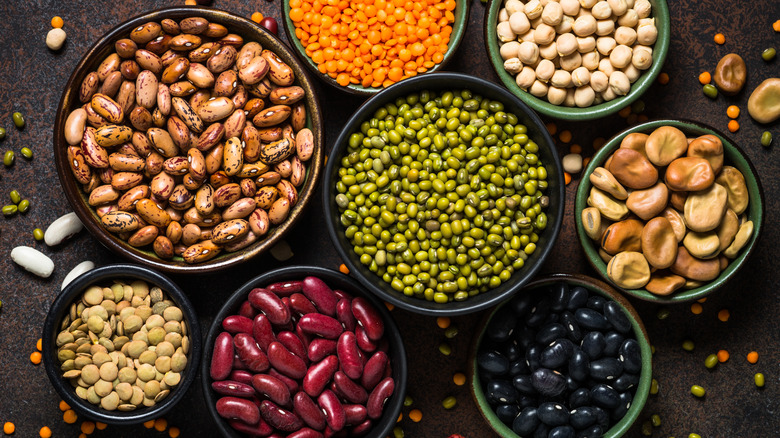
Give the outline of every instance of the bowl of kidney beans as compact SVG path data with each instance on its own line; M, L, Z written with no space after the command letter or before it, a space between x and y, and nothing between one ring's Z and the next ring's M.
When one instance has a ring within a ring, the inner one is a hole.
M480 411L494 430L502 437L545 437L550 438L619 437L626 433L640 413L647 399L651 382L651 350L645 329L635 310L627 300L604 282L582 275L556 274L532 282L512 298L495 308L486 318L473 344L470 364L471 390Z
M349 436L384 437L389 434L401 410L407 381L406 355L397 326L384 304L363 290L357 282L339 272L315 266L295 266L270 271L247 282L232 295L216 316L204 344L204 356L201 369L203 392L210 411L223 437L262 436L283 436L297 438L332 436Z

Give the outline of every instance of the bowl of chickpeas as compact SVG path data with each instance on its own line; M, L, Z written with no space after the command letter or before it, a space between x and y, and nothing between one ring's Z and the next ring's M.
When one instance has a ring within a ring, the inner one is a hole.
M563 0L559 2L508 0L495 0L490 3L485 19L485 44L493 67L505 86L536 111L544 115L564 120L590 120L608 116L631 104L650 88L660 73L669 48L670 34L669 11L665 0Z

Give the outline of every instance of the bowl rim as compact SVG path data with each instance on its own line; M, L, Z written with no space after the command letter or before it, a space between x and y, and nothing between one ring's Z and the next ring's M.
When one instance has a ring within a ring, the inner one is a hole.
M490 0L484 18L484 40L490 63L501 81L508 89L536 111L550 117L562 120L579 121L592 120L608 116L631 104L647 91L660 73L669 50L671 30L670 14L666 0L650 0L653 7L653 17L657 19L658 35L656 42L653 46L653 63L650 68L642 72L641 76L632 84L628 94L600 104L583 108L554 105L523 90L516 84L515 77L509 74L503 67L503 60L500 56L498 38L495 30L499 12L503 0Z
M345 124L332 148L323 179L322 201L328 233L334 246L353 276L368 290L383 300L415 313L437 316L452 316L476 312L496 304L517 291L537 273L551 252L560 231L565 210L565 196L562 167L553 141L540 117L521 100L500 86L487 80L461 73L449 72L436 72L407 79L391 86L367 100L356 110ZM541 238L550 239L543 247L537 249L529 259L533 261L532 266L525 265L519 272L513 272L514 284L511 279L498 287L504 289L497 293L494 289L464 301L441 304L421 299L408 297L399 292L388 290L389 286L372 272L370 277L363 274L364 266L354 261L354 253L347 251L341 243L343 231L336 228L342 226L333 219L337 212L331 192L335 169L347 147L347 138L359 125L377 109L393 99L413 92L423 87L430 89L468 88L479 91L481 95L513 105L522 111L517 115L521 122L529 121L526 125L542 151L544 143L550 145L548 152L552 159L545 162L548 173L548 181L554 181L558 186L548 188L551 201L550 211L558 208L559 214L550 220ZM501 98L486 96L486 92ZM522 276L515 279L515 273ZM557 196L557 205L553 204Z
M213 351L211 347L219 333L224 332L221 323L226 316L236 313L252 289L275 282L304 278L308 276L315 276L323 280L331 287L336 283L352 295L365 297L380 313L385 326L385 336L393 354L388 354L394 362L392 367L395 384L394 392L390 399L385 403L382 417L367 436L369 438L384 438L396 424L396 419L401 410L405 396L408 378L408 361L401 333L391 313L383 303L352 278L337 271L319 266L295 265L271 270L256 276L246 282L230 295L215 315L203 343L201 367L200 371L203 400L222 436L229 438L240 438L244 436L235 432L224 419L217 414L215 406L217 397L211 387L210 362Z
M598 279L583 274L573 273L555 273L544 277L538 278L524 287L519 293L526 293L553 284L563 281L571 285L584 287L592 293L596 293L618 303L629 317L632 327L632 332L639 343L642 361L642 368L639 381L628 411L621 420L604 433L603 438L618 438L624 435L640 415L649 395L652 378L652 352L648 335L643 322L635 309L628 300L610 285ZM468 376L471 395L484 420L491 426L496 433L503 437L512 438L518 436L512 430L503 423L489 406L479 381L476 359L478 350L487 328L488 323L499 309L511 302L510 298L497 306L484 316L479 325L480 329L474 336L470 347L468 367Z
M59 395L79 414L108 424L123 425L138 424L161 416L170 411L186 394L198 374L201 357L202 341L199 321L194 307L181 288L168 277L144 266L122 263L102 266L89 271L76 278L57 294L47 313L42 332L42 352L45 371L52 385ZM180 383L165 400L151 408L144 408L127 412L107 411L98 406L94 406L76 396L70 384L65 381L57 364L55 338L59 332L59 326L69 307L85 288L96 283L113 279L141 279L162 288L184 313L189 332L190 350L187 356L187 371Z
M748 156L737 144L720 131L702 122L685 119L657 119L629 127L612 136L594 155L582 175L588 175L605 161L606 157L619 147L623 138L634 131L648 133L661 126L673 126L685 132L686 136L711 134L719 138L723 145L725 158L744 175L750 199L747 212L754 225L754 230L749 241L739 254L716 279L700 287L687 290L678 291L666 296L655 295L645 289L622 289L606 276L606 264L599 256L595 246L585 232L582 222L581 213L586 206L587 195L592 185L584 176L577 187L574 211L576 231L582 247L591 266L611 285L626 294L645 301L669 304L687 302L702 298L719 289L733 277L756 248L762 226L764 214L764 192L756 170Z
M59 180L70 206L93 237L109 250L130 261L169 273L203 274L219 271L244 262L270 249L291 228L297 223L315 192L320 179L325 146L321 107L316 92L306 97L307 107L307 125L314 135L315 148L313 156L307 163L307 178L298 191L299 197L297 203L291 210L287 220L244 249L230 253L223 252L211 260L197 264L188 264L182 260L165 261L156 256L151 249L144 250L135 248L103 229L93 207L89 206L80 185L73 177L66 155L68 144L64 137L64 123L71 109L78 100L77 90L88 71L113 49L113 42L124 37L136 26L152 20L198 16L229 26L242 26L242 29L230 29L243 36L256 32L251 41L259 41L267 38L275 52L292 68L300 85L310 90L316 90L313 81L292 50L277 37L264 28L245 18L227 11L199 6L170 6L142 13L120 23L99 37L81 58L69 77L63 89L55 116L53 140L54 158Z
M283 0L281 8L283 28L292 48L302 63L309 71L313 75L332 87L346 93L366 97L376 94L387 88L364 87L357 84L351 84L345 87L338 84L334 78L320 72L310 57L306 55L305 49L295 34L294 25L289 16L290 0ZM453 29L448 47L441 62L420 75L444 70L453 57L467 29L471 0L456 0L455 18L452 25Z

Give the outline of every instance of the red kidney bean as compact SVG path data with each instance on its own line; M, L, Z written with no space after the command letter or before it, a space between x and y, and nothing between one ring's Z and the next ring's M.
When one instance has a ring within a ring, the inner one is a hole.
M252 387L260 394L266 397L278 405L286 406L290 405L291 397L290 391L284 382L277 378L267 374L255 374L252 379Z
M310 276L304 279L302 283L302 291L304 295L310 299L319 311L329 316L335 316L336 312L336 305L338 301L338 297L334 293L322 280L316 277Z
M369 418L373 419L377 419L381 417L384 405L387 400L392 394L394 390L394 381L392 377L388 377L379 382L369 395L366 407Z
M358 437L364 435L370 431L373 426L373 423L371 419L366 419L364 422L356 426L351 429L351 436Z
M223 380L225 381L218 381L212 382L212 389L219 394L224 395L247 398L254 396L255 392L252 386L235 381Z
M262 401L259 409L263 419L270 425L275 428L285 432L290 432L295 431L303 427L303 422L300 417L293 412L282 408L269 400Z
M381 340L384 333L384 325L380 314L376 308L374 308L368 300L362 297L357 297L352 300L352 312L357 321L364 329L371 340L376 341Z
M241 421L247 424L252 425L257 424L260 420L260 412L257 406L249 400L230 396L226 396L219 399L216 404L216 409L219 415L224 418L230 420L232 419Z
M326 426L324 433L324 437L327 438L346 438L352 436L350 432L346 429L343 429L339 431L333 431L330 427Z
M254 374L245 370L233 370L227 378L229 380L241 383L248 385L251 385L251 380Z
M277 295L267 289L259 288L254 288L249 294L249 301L254 307L264 313L272 324L279 325L287 324L290 320L291 316L288 308Z
M303 379L302 386L303 390L309 395L314 397L320 394L331 380L339 365L338 359L335 355L331 355L319 362L311 366Z
M243 363L238 353L235 353L233 359L233 363L232 368L235 370L248 370L247 366Z
M289 389L291 394L299 391L299 385L297 381L288 377L272 368L271 368L266 372L270 375L278 379L284 383Z
M338 301L336 308L336 316L338 321L344 326L345 330L350 331L354 331L356 326L356 319L355 319L351 309L351 301L343 298Z
M288 435L286 438L323 438L324 436L322 433L313 429L305 427L299 430Z
M333 340L321 338L316 338L309 343L307 354L309 359L313 362L318 362L328 355L335 354L337 351L337 342Z
M350 303L353 298L350 294L342 290L338 289L334 289L333 291L339 300L343 299L347 299Z
M361 356L360 351L357 345L355 333L347 331L339 336L337 343L337 354L341 368L348 377L354 379L359 379L363 372L364 365Z
M339 321L329 316L318 313L309 313L301 317L297 324L304 332L330 339L337 339L344 329Z
M252 319L259 313L251 304L247 299L242 304L239 309L238 314L247 318Z
M250 425L238 420L229 420L228 422L232 428L242 433L244 433L254 437L270 437L273 432L273 428L261 418L256 425Z
M276 341L276 338L271 324L266 315L261 313L256 316L253 322L253 328L252 333L253 337L263 351L267 352L269 343Z
M317 339L319 338L315 337L304 331L301 327L296 324L295 327L295 332L307 348L310 343L313 339Z
M319 396L317 400L319 406L323 409L328 426L334 431L338 431L344 428L346 421L346 415L343 407L337 396L331 390L325 389Z
M366 363L360 380L363 387L370 391L374 389L377 384L382 380L387 365L389 361L388 355L380 350L372 355Z
M333 378L333 382L338 391L343 397L347 401L358 404L365 404L368 397L367 391L341 371L335 371Z
M289 296L294 293L302 291L302 281L296 280L291 281L285 281L274 283L268 286L267 289L273 292L279 296Z
M344 404L343 406L345 413L346 425L357 425L363 422L367 417L367 410L365 406L361 404Z
M270 343L268 349L268 358L272 366L281 373L293 379L302 379L306 374L307 368L303 359L295 355L285 348L284 345L277 341Z
M324 413L322 411L318 405L313 401L309 395L302 391L299 391L293 398L293 406L294 410L309 427L318 430L323 430L327 425Z
M376 351L377 347L377 344L369 338L366 332L362 326L358 325L355 330L356 340L358 346L363 352L370 353Z
M300 293L295 293L289 296L290 302L290 309L299 314L304 315L308 313L316 313L317 310L311 301L304 295Z
M240 333L235 336L234 343L237 351L242 362L246 365L249 370L256 372L262 372L268 369L270 364L269 359L266 355L260 348L252 336L245 333Z
M232 334L245 333L252 334L253 323L252 319L244 316L238 315L231 315L223 319L222 324L223 329L228 332Z
M222 332L217 337L215 341L211 360L210 375L213 380L223 380L231 373L233 361L234 351L233 339L230 333Z
M277 340L283 344L288 350L297 356L303 359L307 366L309 361L306 348L301 340L298 335L292 332L288 331L282 331L277 334Z

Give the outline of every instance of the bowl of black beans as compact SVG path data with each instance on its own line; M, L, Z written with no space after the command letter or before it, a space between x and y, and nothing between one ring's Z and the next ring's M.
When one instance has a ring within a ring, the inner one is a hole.
M640 414L649 393L651 381L651 349L643 323L629 302L604 282L582 275L557 274L534 281L488 314L473 344L470 365L471 391L481 413L496 433L503 437L619 437L625 434Z

